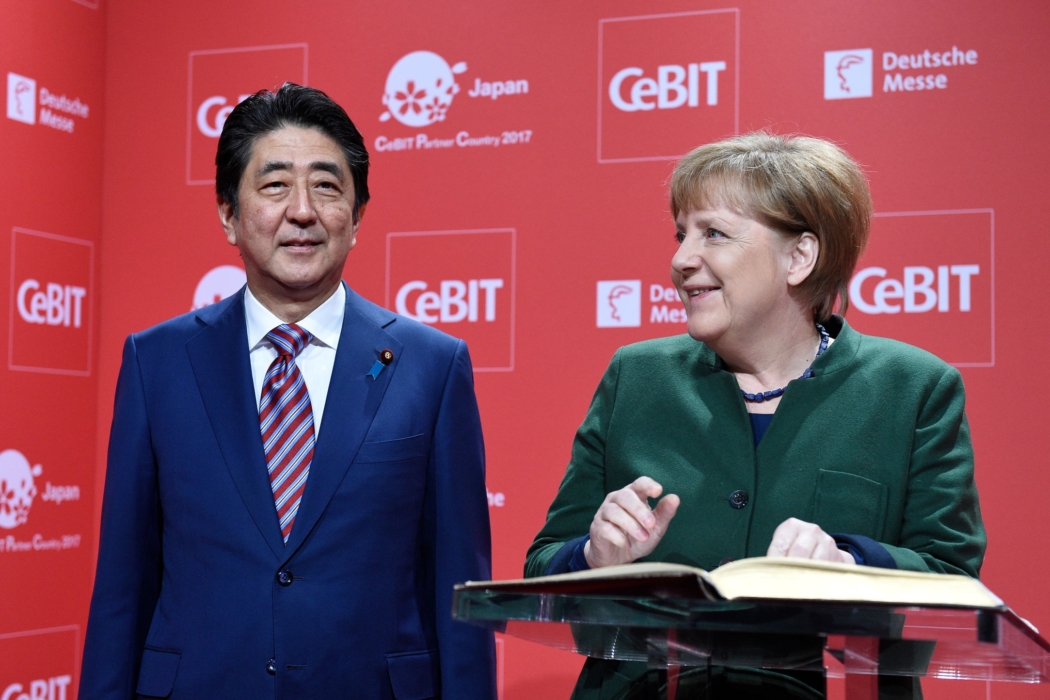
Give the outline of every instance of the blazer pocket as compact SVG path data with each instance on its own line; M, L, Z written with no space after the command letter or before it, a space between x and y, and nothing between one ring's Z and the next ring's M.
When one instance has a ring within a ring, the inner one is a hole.
M425 433L398 439L362 443L354 461L358 463L371 463L404 461L422 458L426 455L427 442Z
M820 469L816 490L813 519L825 532L860 535L880 540L883 531L887 498L887 487L879 482L851 473Z
M164 698L169 696L172 691L181 659L181 652L146 647L143 653L136 692L142 696Z
M438 677L438 655L436 651L429 651L396 653L386 655L390 680L395 700L424 700L437 697Z

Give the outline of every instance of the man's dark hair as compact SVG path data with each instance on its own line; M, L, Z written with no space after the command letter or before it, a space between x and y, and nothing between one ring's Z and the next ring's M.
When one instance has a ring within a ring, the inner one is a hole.
M317 129L336 142L342 150L349 168L354 188L353 218L358 221L360 209L369 199L367 180L369 161L362 135L342 108L321 90L292 83L286 83L276 91L262 90L245 99L233 109L226 120L219 140L216 157L216 190L219 197L232 206L234 215L239 214L238 191L240 182L251 156L254 143L260 137L289 126Z

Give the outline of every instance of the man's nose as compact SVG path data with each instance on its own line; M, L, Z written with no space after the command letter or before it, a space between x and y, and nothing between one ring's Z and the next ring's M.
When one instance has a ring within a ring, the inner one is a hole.
M309 188L305 186L296 186L293 189L286 214L286 218L290 221L300 226L307 226L315 222L317 218L317 213L310 195Z

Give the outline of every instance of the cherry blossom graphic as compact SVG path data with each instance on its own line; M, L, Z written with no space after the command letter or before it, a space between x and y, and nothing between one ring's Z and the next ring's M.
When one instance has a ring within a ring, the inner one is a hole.
M380 117L380 121L387 121L392 117L406 126L421 127L443 121L454 97L461 90L453 77L468 70L465 61L451 66L438 54L427 51L416 51L403 56L393 67L388 76L382 101L387 108Z
M29 462L19 451L10 449L0 452L0 528L11 529L26 522L34 497L38 494L33 478L42 475L42 465L30 466Z

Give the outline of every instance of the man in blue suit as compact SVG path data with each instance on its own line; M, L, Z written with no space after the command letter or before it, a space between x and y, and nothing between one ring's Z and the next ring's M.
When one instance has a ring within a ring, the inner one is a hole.
M367 302L340 281L368 200L368 156L361 136L340 106L315 89L287 84L275 92L263 91L245 100L230 114L219 142L216 180L220 217L229 242L239 248L247 274L247 288L221 302L133 335L125 342L110 442L99 556L82 669L80 700L150 697L230 700L360 698L408 700L495 698L493 635L450 619L452 585L462 580L490 578L490 548L482 434L465 343Z

